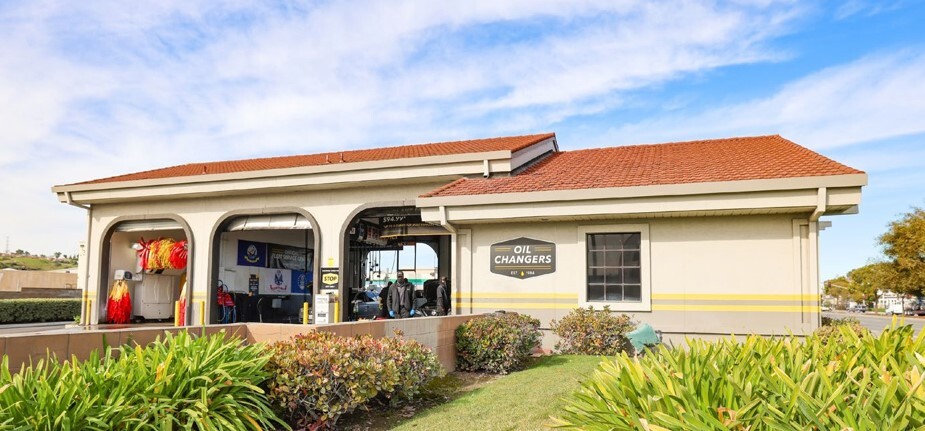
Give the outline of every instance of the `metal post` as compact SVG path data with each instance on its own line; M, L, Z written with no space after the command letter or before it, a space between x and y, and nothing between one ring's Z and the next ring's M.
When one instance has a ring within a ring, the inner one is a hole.
M303 326L304 325L308 325L309 323L309 303L307 302L303 302L302 313Z
M199 318L200 326L205 326L205 301L203 300L204 301L200 301L200 309Z

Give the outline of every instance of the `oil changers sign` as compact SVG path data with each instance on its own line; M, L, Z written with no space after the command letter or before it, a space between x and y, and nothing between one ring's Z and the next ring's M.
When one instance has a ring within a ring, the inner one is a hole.
M521 237L516 239L493 244L491 248L491 262L490 269L492 273L523 279L547 274L555 272L556 264L556 251L555 244L530 238Z

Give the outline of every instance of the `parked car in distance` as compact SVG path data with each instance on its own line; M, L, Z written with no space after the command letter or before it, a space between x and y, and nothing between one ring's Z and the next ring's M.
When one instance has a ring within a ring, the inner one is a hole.
M903 315L907 312L904 308L903 304L891 304L890 306L886 308L885 313L885 314L890 315Z
M849 307L848 311L851 312L862 313L866 313L868 308L864 305L855 305L851 307Z
M820 310L823 312L828 312L832 311L832 309L831 307L827 305L824 305L820 307Z
M371 291L361 291L356 293L356 294L351 302L352 308L352 313L355 319L375 319L379 314L380 306L378 293Z

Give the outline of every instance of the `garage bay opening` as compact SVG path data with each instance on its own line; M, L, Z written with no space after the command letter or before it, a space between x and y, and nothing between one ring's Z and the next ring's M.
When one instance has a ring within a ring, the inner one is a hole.
M169 219L126 221L115 224L109 233L109 240L104 242L100 294L97 300L98 319L96 323L124 324L150 322L174 322L175 318L185 320L185 308L177 311L178 301L187 297L187 268L191 267L189 260L190 245L186 230L179 222Z
M431 315L435 312L437 282L440 277L450 275L450 232L438 225L422 222L419 209L412 207L387 207L366 209L355 217L347 231L344 274L345 290L347 294L346 314L349 321L388 318L387 297L390 284L395 281L397 272L402 271L407 279L416 287L414 305L421 315Z
M218 250L218 266L214 270L216 285L210 287L211 323L257 322L288 323L310 323L311 315L308 311L311 301L314 284L314 254L316 238L309 219L299 213L263 214L237 216L226 221L219 230L214 245Z

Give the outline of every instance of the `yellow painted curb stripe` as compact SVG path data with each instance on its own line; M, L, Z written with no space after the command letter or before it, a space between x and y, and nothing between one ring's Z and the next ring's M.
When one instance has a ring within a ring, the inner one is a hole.
M728 301L735 300L770 301L789 301L812 300L819 300L819 295L781 294L705 294L701 293L683 294L671 294L663 293L661 294L653 294L652 298L656 300L715 300L720 301L724 300Z
M694 304L690 305L684 304L653 304L652 311L736 311L740 312L744 311L751 312L819 312L819 307L814 305L813 306L785 305L710 305Z

